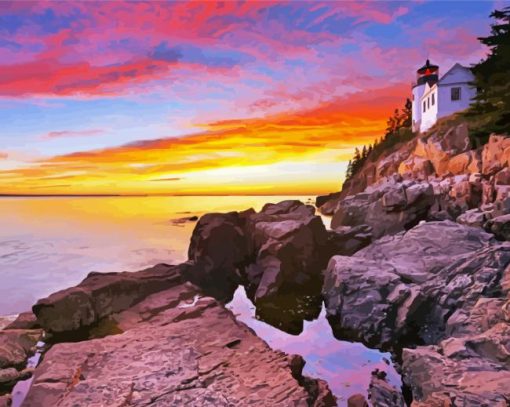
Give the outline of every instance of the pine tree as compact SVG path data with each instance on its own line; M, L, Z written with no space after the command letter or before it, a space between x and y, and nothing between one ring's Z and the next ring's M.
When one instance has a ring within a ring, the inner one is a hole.
M362 152L361 157L363 163L366 160L368 152L366 146L364 145L362 149Z
M402 115L399 110L398 108L396 109L395 109L393 117L394 117L394 126L392 134L396 133L401 127L402 125Z
M412 104L411 99L407 98L402 112L403 114L402 126L405 127L411 127L412 123Z
M355 175L361 166L361 157L359 149L356 146L352 163L352 175Z
M361 159L360 152L357 146L355 149L353 162L353 166L357 164L356 163L360 161Z
M467 115L485 115L489 124L485 131L487 133L493 132L510 134L510 7L506 7L501 10L494 11L491 16L495 21L491 26L490 36L479 38L479 41L488 46L490 51L486 59L471 68L475 77L473 84L478 90L475 102L469 110Z
M350 179L352 176L352 162L353 161L349 160L348 165L346 171L345 179L346 181Z

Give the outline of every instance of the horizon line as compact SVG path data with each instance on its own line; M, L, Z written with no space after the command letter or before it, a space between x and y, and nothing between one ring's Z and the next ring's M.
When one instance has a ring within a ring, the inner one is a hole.
M215 196L298 196L315 195L313 196L322 195L319 193L301 193L279 194L269 193L271 194L244 194L239 193L230 194L226 193L218 194L204 193L172 194L0 194L0 198L17 197L150 197L161 196L172 197Z

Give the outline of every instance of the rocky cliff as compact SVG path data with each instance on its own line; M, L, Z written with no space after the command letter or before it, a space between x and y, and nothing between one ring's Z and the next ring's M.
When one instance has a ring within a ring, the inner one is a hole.
M377 348L391 350L400 362L408 402L414 407L437 406L508 406L510 401L510 313L510 196L510 140L507 136L494 134L489 137L488 143L476 149L471 148L468 127L462 123L451 127L437 126L435 130L385 152L377 161L367 161L360 171L348 181L340 192L317 198L317 204L322 212L332 216L332 229L344 231L363 228L373 241L351 256L333 256L324 273L323 295L329 320L337 337L360 341Z
M333 216L332 227L353 226L365 223L374 229L374 237L409 229L422 220L452 220L471 225L486 225L488 221L506 213L509 202L508 198L510 191L510 139L504 135L491 135L487 144L472 150L467 124L459 124L451 127L440 126L433 132L417 136L412 140L387 151L375 161L368 160L359 172L347 181L341 192L317 198L317 205L322 213Z

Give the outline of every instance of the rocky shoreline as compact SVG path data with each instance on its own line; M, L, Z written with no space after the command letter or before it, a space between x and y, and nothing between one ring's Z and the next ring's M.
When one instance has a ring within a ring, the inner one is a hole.
M315 208L295 200L266 205L259 211L204 214L198 221L191 237L187 262L179 265L162 264L134 273L91 273L82 283L39 300L31 310L0 331L0 381L6 394L15 382L32 374L24 365L42 336L51 345L33 374L33 383L22 406L178 405L215 406L267 405L272 406L334 406L338 404L324 380L303 376L303 357L273 350L224 307L239 286L243 286L260 319L287 333L299 334L305 321L316 319L324 302L331 327L337 339L357 341L392 353L405 385L402 390L389 384L383 371L374 371L366 394L351 395L347 406L463 406L509 406L510 392L510 242L506 242L510 234L510 139L493 135L485 147L471 151L466 127L460 126L413 140L364 168L342 192L316 199L321 210L333 216L331 231L325 227ZM9 406L9 395L0 396L0 406Z

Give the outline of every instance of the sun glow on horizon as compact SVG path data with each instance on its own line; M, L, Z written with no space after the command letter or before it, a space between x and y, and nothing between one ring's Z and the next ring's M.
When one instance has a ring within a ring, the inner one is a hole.
M485 33L492 2L466 2L462 14L448 12L451 6L442 3L356 2L142 2L2 2L0 17L0 194L25 194L29 195L74 194L320 194L338 190L354 147L368 144L383 135L387 117L408 98L413 74L429 52L443 64L477 62L486 51L475 38Z

